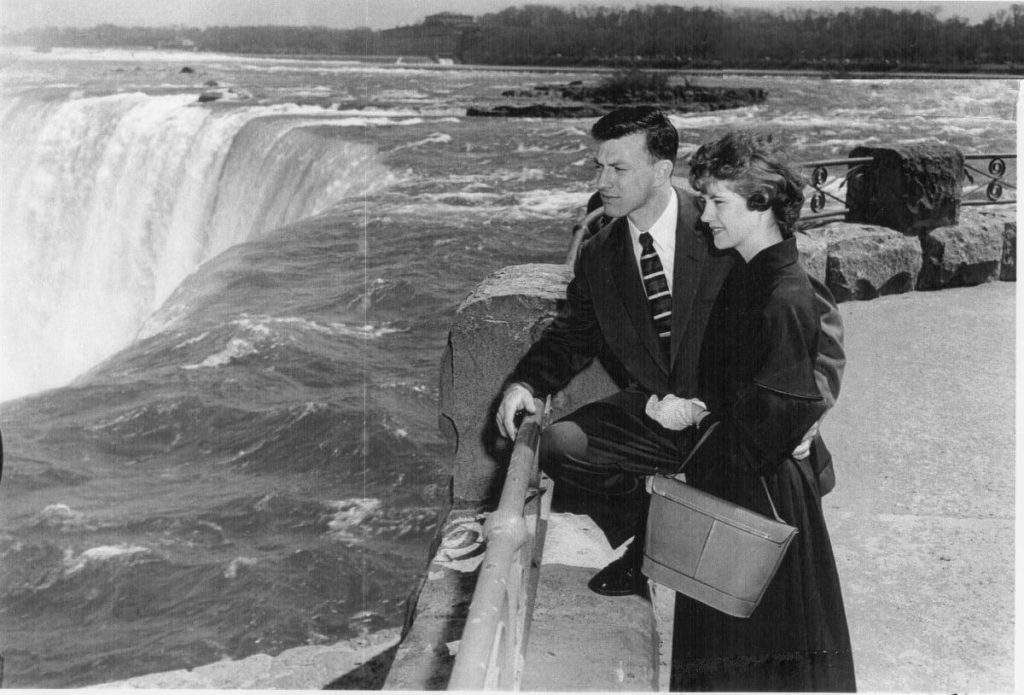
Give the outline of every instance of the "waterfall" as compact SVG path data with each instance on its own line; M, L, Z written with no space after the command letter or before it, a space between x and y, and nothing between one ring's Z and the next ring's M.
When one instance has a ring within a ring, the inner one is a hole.
M193 95L122 94L61 100L16 97L0 103L0 400L62 385L131 341L140 325L198 265L233 245L324 210L345 197L366 194L386 184L389 176L372 145L346 140L328 117L291 106L199 105Z

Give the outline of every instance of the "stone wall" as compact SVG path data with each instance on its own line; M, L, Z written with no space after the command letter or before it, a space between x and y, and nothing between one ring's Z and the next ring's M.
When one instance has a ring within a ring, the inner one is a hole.
M504 268L486 278L457 309L441 364L440 403L440 427L453 452L453 496L457 502L483 501L497 496L503 481L499 471L503 469L510 452L510 443L498 434L494 418L499 397L509 372L556 314L564 308L565 292L572 270L563 264L531 264ZM611 391L615 387L601 366L595 363L580 375L552 401L552 413L555 418Z
M917 234L906 234L889 228L859 223L837 222L808 230L797 239L804 265L810 274L823 280L838 301L867 300L885 295L974 285L998 279L1015 281L1016 208L1014 204L963 208L956 223L931 229Z

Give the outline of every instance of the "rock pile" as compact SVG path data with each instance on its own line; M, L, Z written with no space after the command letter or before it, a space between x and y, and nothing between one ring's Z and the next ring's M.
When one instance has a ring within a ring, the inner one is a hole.
M807 271L824 282L838 301L867 300L884 295L975 285L995 280L1015 280L1015 208L1012 204L999 206L964 208L955 224L936 228L919 234L905 234L888 228L859 223L837 222L809 230L797 237L802 262Z

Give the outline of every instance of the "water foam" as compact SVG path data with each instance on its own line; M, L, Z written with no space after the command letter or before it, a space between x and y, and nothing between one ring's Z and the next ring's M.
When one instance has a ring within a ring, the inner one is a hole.
M123 544L100 546L85 550L76 556L71 550L66 551L64 558L65 575L69 576L79 572L91 564L107 562L122 557L151 552L149 548L142 546Z
M381 500L374 498L350 498L350 499L328 502L324 504L331 512L328 527L329 531L328 536L336 540L351 541L357 539L352 530L364 523L367 519L379 511L382 506Z
M182 369L190 370L223 366L245 357L258 353L258 349L250 342L240 338L232 338L224 349L208 357L198 364L181 365Z
M47 506L38 514L36 520L38 525L59 530L63 532L72 531L91 530L96 528L87 522L85 514L62 503L56 503Z

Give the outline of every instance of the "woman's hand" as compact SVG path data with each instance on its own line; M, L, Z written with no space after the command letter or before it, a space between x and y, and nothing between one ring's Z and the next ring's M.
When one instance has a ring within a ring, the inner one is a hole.
M697 424L708 412L705 404L700 399L684 399L673 395L669 394L659 400L656 395L651 395L645 406L646 414L665 428L673 430L681 430Z

